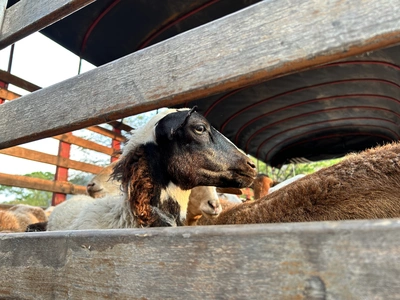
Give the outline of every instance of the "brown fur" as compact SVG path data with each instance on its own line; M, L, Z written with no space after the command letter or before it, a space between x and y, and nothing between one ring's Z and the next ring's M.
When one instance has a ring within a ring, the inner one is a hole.
M210 218L200 215L201 216L197 216L197 218L193 218L193 222L190 223L192 224L187 224L192 226L195 225L199 225L197 226L204 225L213 225L215 219ZM242 205L241 204L233 203L227 200L223 199L219 199L222 209L222 212L230 209L238 205Z
M388 218L400 217L400 143L393 143L357 154L348 155L346 159L336 165L320 170L301 179L259 200L243 203L224 211L211 224L236 224L315 221Z
M154 186L150 175L148 165L146 159L143 154L143 150L140 146L134 152L130 152L125 156L119 160L115 166L114 171L112 175L114 179L120 181L123 189L127 194L127 199L133 213L137 218L137 221L140 226L150 226L155 221L151 206L151 201L155 196Z
M253 183L254 197L255 200L263 197L267 195L268 195L269 188L273 186L274 181L266 175L264 174L258 174L256 178Z
M28 205L16 205L5 211L0 211L0 232L24 232L28 225L35 223L48 221L44 211L40 207L36 207Z

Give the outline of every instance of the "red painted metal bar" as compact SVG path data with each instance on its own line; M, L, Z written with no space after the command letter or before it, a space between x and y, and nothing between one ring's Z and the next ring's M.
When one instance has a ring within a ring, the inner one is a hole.
M111 145L114 152L119 152L121 149L121 142L115 139L112 139ZM114 127L111 130L117 134L121 134L121 129ZM111 157L111 163L119 159L117 158L119 157L111 156Z
M395 87L400 88L400 86L393 82L381 79L374 79L367 78L363 79L357 79L343 80L323 83L297 89L282 93L263 100L254 104L259 105L257 104L261 102L266 102L286 95L305 90L317 87L327 86L336 84L340 84L352 82L379 82L383 84L391 85ZM236 143L238 142L239 136L245 128L246 128L251 124L276 112L287 109L314 101L318 101L318 99L311 100L307 100L277 109L261 115L257 117L252 119L239 128L235 136L234 141ZM245 110L247 110L249 106L233 115L221 126L221 133L229 121L235 117ZM336 95L331 97L319 98L321 99L325 99L349 97L358 96L356 95ZM383 97L385 96L379 95L369 95L372 97ZM360 97L369 96L366 94L359 94Z
M61 141L60 140L59 145L58 156L64 158L69 158L70 156L70 152L71 144ZM62 167L57 166L54 181L68 181L68 168ZM59 204L66 200L66 194L62 193L53 193L52 200L52 205L54 206ZM71 133L67 133L68 135L72 135Z
M280 151L283 151L308 142L313 141L324 139L329 139L335 137L352 136L356 135L361 136L372 136L381 138L386 140L390 142L398 139L397 134L388 128L383 126L365 125L359 126L361 125L352 125L346 127L355 127L359 128L364 127L377 128L386 130L396 135L395 139L379 134L368 133L355 131L351 133L341 133L328 135L320 137L313 138L301 141L282 148ZM319 130L314 130L297 135L289 138L275 145L270 149L265 157L265 161L267 161L269 156L272 151L280 145L286 143L290 140L304 136L311 133L322 132L325 129L317 129ZM336 127L330 127L331 129Z
M192 10L172 21L164 25L160 28L158 29L148 37L139 45L138 50L142 49L148 46L151 42L153 40L163 32L180 22L193 15L211 5L219 1L220 0L212 0L208 2L207 2L200 6Z
M0 88L2 88L7 89L8 85L8 83L1 81L0 82ZM1 104L5 103L5 99L1 98L0 99L0 104Z
M382 118L368 117L350 117L346 118L343 118L333 119L316 122L314 122L286 129L271 136L270 136L259 145L256 152L256 157L258 157L260 151L265 144L270 140L284 133L285 133L310 126L327 123L331 124L335 122L350 120L372 120L390 123L398 127L399 126L396 122L386 119ZM354 107L357 108L375 110L381 110L393 113L400 117L398 114L392 111L387 109L383 109L376 107ZM399 140L400 136L397 133L391 130L390 130ZM320 129L318 130L322 130L324 129ZM331 128L333 127L328 127Z
M366 78L368 79L361 78L356 79L348 79L339 81L329 82L320 83L312 86L303 87L293 90L284 92L284 93L272 96L271 98L264 99L256 103L254 103L249 106L245 107L231 116L220 126L219 131L223 132L227 124L233 120L237 116L247 110L253 108L258 105L277 97L300 91L314 87L323 86L323 85L337 83L349 81L373 80L382 82L385 81L392 84L397 85L396 83L385 80L374 78ZM323 68L339 66L344 65L375 65L392 68L396 70L400 70L400 66L391 63L380 61L347 61L345 62L338 62L316 67L315 69L319 69ZM204 116L206 116L219 104L231 96L255 85L251 85L246 87L234 90L223 96L214 102L210 108L205 112Z
M86 44L90 35L94 29L104 16L116 6L120 1L121 0L115 0L101 13L91 25L85 35L82 42L81 46L81 50L80 57L82 57L84 51L86 46Z
M297 118L304 118L304 117L321 113L325 113L339 110L356 109L370 110L387 112L388 113L393 114L400 118L400 115L396 112L390 109L381 107L373 106L362 106L358 105L356 106L348 106L329 108L314 111L297 115L277 121L262 127L252 134L248 139L245 145L245 151L248 151L250 142L254 137L271 127ZM257 152L258 156L259 149L271 138L268 138L258 147ZM309 123L301 126L307 126L313 123ZM297 127L293 128L290 128L290 130L298 128ZM285 130L281 132L282 134ZM379 98L386 99L381 97ZM326 121L329 122L329 120Z

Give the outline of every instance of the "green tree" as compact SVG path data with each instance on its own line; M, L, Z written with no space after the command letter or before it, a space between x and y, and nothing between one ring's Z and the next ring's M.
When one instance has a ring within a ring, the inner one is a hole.
M254 158L252 158L256 165L259 173L263 173L267 175L272 179L277 182L281 182L289 178L299 174L310 174L315 172L322 168L328 167L337 163L341 161L344 158L340 158L309 163L289 164L284 165L280 168L275 168L268 166L264 163L260 161L258 161Z
M4 203L8 204L25 204L37 206L41 206L46 207L50 205L52 196L51 192L15 187L0 185L0 193L1 193L8 197L14 197L14 200L8 201ZM50 172L33 172L24 176L49 180L54 180L54 175Z

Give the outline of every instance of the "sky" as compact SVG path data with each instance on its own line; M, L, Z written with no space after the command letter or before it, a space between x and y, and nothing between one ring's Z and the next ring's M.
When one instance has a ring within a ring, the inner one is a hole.
M78 74L79 59L76 55L52 41L40 33L35 33L19 41L15 45L11 73L17 76L41 87L46 87L74 76ZM37 171L50 172L55 173L55 166L31 161L0 154L0 173L23 175ZM43 152L50 154L57 155L59 141L51 138L45 139L21 145L22 147ZM11 46L0 51L0 69L7 71ZM81 74L96 67L83 60ZM8 89L21 95L30 93L14 86L10 85ZM0 202L5 200L5 196L0 194ZM20 116L26 118L31 116Z

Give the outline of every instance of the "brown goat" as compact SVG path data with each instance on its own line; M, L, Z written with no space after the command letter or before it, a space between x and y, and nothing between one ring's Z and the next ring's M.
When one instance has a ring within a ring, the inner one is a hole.
M365 219L388 218L400 217L400 143L393 143L387 145L367 150L358 154L350 154L341 162L333 166L325 168L306 176L259 200L236 205L232 208L222 212L216 219L207 221L208 224L240 224L286 222L298 222L336 220Z
M110 194L115 195L122 193L120 183L111 179L110 176L116 163L117 162L113 162L93 177L87 185L87 191L88 195L94 198L100 198Z
M8 210L0 211L0 232L24 232L28 225L40 222L44 222L48 220L43 209L42 208L28 205L20 204L13 206Z
M254 191L254 200L259 199L267 195L268 195L269 189L273 186L274 182L271 178L264 174L258 174L252 185L252 187Z

